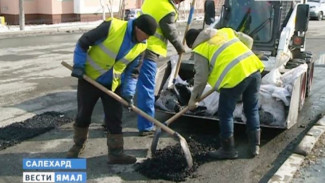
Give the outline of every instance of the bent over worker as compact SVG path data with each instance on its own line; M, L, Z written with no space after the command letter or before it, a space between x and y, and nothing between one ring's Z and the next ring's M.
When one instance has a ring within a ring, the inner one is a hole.
M96 28L82 35L77 44L74 53L74 63L73 70L71 75L78 78L77 98L78 106L78 111L74 125L74 146L67 152L67 157L72 158L77 158L83 151L88 134L88 129L91 122L91 116L95 105L99 98L101 98L105 116L105 121L107 128L108 163L113 164L131 164L136 162L136 158L123 153L122 116L122 104L115 100L99 89L82 79L83 73L95 80L112 91L126 99L131 106L135 91L137 76L138 56L147 48L146 39L155 33L157 24L151 16L147 15L142 15L134 20L124 21L112 18L105 21Z
M165 57L167 54L167 44L169 40L175 48L179 54L184 52L184 47L178 37L176 26L176 22L178 14L175 6L184 0L145 0L141 8L143 14L148 14L152 16L156 21L159 25L154 35L148 39L148 45L142 65L137 86L137 103L138 107L149 115L154 117L155 113L154 103L155 101L154 91L155 89L155 80L157 68L157 63L159 56ZM143 117L139 115L138 118L138 128L140 136L153 135L154 125Z
M190 29L186 35L186 40L188 47L192 48L194 53L195 67L196 72L194 78L194 85L188 105L190 110L195 109L198 105L196 102L200 97L207 83L211 85L215 90L220 92L218 112L220 131L221 147L216 151L208 153L210 156L217 159L233 159L238 157L238 153L235 149L233 114L236 104L240 99L241 94L243 103L244 113L247 119L246 124L247 133L249 141L249 150L252 156L259 154L260 136L260 123L258 109L258 98L261 80L261 73L264 69L264 65L259 59L251 50L254 40L247 35L239 32L236 32L230 28L223 28L218 30L214 29L204 29L206 30Z

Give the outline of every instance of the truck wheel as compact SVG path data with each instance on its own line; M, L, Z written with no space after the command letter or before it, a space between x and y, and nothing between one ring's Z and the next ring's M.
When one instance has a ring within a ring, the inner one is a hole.
M307 80L306 93L306 98L310 95L311 91L312 82L313 80L314 66L314 62L312 62L308 64L307 76Z
M317 18L319 22L320 21L323 19L323 13L321 12L320 11Z

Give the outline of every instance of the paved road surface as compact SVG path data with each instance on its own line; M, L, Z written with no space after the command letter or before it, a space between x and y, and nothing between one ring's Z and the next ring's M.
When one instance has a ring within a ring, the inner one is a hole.
M81 34L68 34L66 35L47 35L22 38L0 39L0 46L0 126L4 126L14 122L24 120L34 115L49 111L60 111L71 117L75 116L76 102L76 79L70 77L70 72L59 64L63 59L71 63L74 44ZM305 104L297 124L289 130L283 131L279 130L263 129L262 147L260 156L252 160L245 158L245 149L246 141L243 126L235 126L239 137L236 142L240 153L240 159L232 161L218 161L207 163L200 167L196 173L197 177L189 179L188 182L256 182L260 181L265 182L287 157L297 141L299 141L310 124L321 113L325 111L325 95L323 78L325 77L325 67L316 67L312 94ZM21 160L25 157L63 157L71 143L72 135L70 124L2 151L0 161L0 182L20 182L22 173ZM93 116L94 123L91 128L91 133L84 157L88 158L88 167L87 172L92 182L115 181L135 182L148 181L145 177L136 173L131 166L106 166L106 157L105 136L101 130L100 123L103 118L100 105L98 105ZM136 116L132 113L125 112L124 121L125 138L127 151L135 155L140 160L149 156L148 148L151 142L150 138L136 137ZM181 134L188 134L194 132L209 133L217 133L216 122L182 118L173 126L177 131L181 130ZM317 59L324 51L321 45L325 40L324 31L325 23L312 21L309 26L310 32L307 37L308 44L306 48L314 53ZM176 143L166 136L161 139L160 147ZM162 121L170 116L158 113L157 118Z

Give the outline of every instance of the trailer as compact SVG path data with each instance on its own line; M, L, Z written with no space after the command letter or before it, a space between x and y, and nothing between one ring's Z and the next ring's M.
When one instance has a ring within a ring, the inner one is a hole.
M225 0L220 10L221 14L218 21L213 21L215 13L214 1L208 0L205 3L205 16L203 26L209 26L213 28L217 28L230 27L237 31L243 32L251 36L254 40L253 51L261 60L265 66L265 70L262 74L264 77L272 72L277 71L283 76L296 72L297 68L304 66L306 69L296 75L292 85L292 89L288 98L288 105L283 107L284 120L278 123L261 122L261 126L271 128L288 129L297 123L299 112L302 108L306 99L310 93L313 79L314 64L311 53L305 50L306 42L306 33L308 29L309 13L309 6L303 2L289 1L275 1L235 0ZM173 75L171 60L158 69L156 80L156 87L155 91L156 99L160 97L169 76ZM194 77L195 72L191 53L184 56L179 72L179 76L184 80L189 80ZM188 113L183 115L193 118L213 120L218 120L217 116L204 116ZM169 114L174 114L178 111L163 110L156 107L158 111ZM235 118L235 123L244 124L245 120L239 120Z

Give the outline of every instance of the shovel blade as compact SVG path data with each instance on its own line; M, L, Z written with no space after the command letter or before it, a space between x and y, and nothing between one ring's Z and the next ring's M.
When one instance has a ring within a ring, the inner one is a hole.
M179 139L180 143L180 144L186 160L188 167L188 168L192 168L193 164L193 161L190 150L189 149L188 143L187 142L183 137L178 134L177 135Z
M154 135L151 145L151 151L152 155L155 155L157 148L158 142L162 132L161 129L162 128L157 128Z

